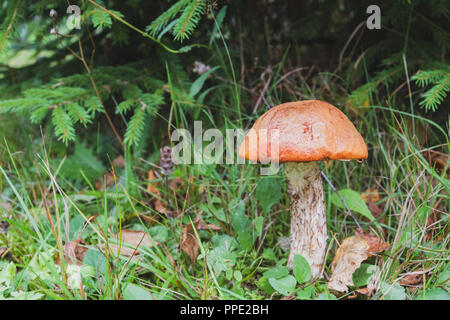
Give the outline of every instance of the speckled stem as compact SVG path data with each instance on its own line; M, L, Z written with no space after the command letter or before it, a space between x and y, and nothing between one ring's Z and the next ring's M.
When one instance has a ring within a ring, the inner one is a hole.
M288 191L291 201L290 205L291 217L290 252L288 263L288 267L291 268L295 254L299 254L306 258L310 265L312 278L320 277L322 270L327 245L326 210L324 202L322 181L319 167L316 162L300 163L289 162L285 164L285 172L288 182Z

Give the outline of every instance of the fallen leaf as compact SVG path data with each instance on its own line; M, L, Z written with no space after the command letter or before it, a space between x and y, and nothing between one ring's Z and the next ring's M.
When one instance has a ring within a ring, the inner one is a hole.
M200 220L196 226L198 230L208 230L217 231L221 230L221 227L213 224L205 224L204 221Z
M123 156L121 155L120 155L114 159L112 163L114 165L112 166L124 168L125 166L125 161Z
M361 193L361 197L366 203L373 202L377 202L380 200L380 196L378 190L375 188L370 188L365 191L366 192Z
M365 240L369 246L367 250L368 256L369 257L378 253L386 250L390 248L390 244L381 240L381 239L375 236L369 234L365 234L362 229L357 229L355 230L355 234Z
M175 193L180 187L184 186L184 182L181 178L175 177L169 181L169 185L170 189L172 189Z
M352 277L355 270L359 268L362 262L372 255L380 252L390 247L390 245L375 236L363 233L362 229L357 229L354 236L346 238L341 244L336 253L331 265L332 275L328 283L328 287L332 290L340 292L348 292L348 286L354 286Z
M405 276L398 281L399 284L405 286L417 286L422 284L423 282L424 273L426 273L422 270L417 270L415 271L410 273L405 275Z
M377 219L383 214L383 210L374 202L373 201L369 201L368 203L368 207L373 216ZM383 222L384 218L383 216L382 218L378 221Z
M196 230L208 230L217 231L221 229L220 227L213 224L206 224L201 218L202 212L200 211L197 215L193 222L193 223L189 223L185 225L182 237L181 245L181 249L189 255L191 259L191 263L194 264L198 255L199 244L192 225L193 224Z
M106 172L102 174L101 178L99 178L96 182L95 186L96 190L104 190L104 189L105 183L107 188L112 186L113 184L114 186L115 180L113 174L108 172Z
M165 215L167 214L167 209L164 204L160 199L156 199L154 203L154 209L158 212Z
M191 223L188 223L185 227L183 232L181 244L181 249L189 255L191 259L191 263L194 264L198 255L199 244L196 237L193 227Z
M155 214L156 215L151 215L151 216L144 214L139 214L139 217L145 221L152 224L158 221L159 220L159 216Z
M158 244L156 241L152 240L148 233L142 231L123 229L120 234L121 236L120 245L113 243L109 243L109 249L117 255L121 254L126 256L131 257L138 254L138 249L145 247L150 248ZM119 238L119 234L115 234L111 236L114 240Z
M364 288L363 288L356 290L356 292L362 295L368 296L372 296L376 289L376 287L366 287Z
M157 178L153 170L149 170L148 172L148 176L147 180L149 181L147 185L147 191L158 196L160 196L160 192L158 188L156 187L156 183L152 182L154 183L150 182L153 181L157 179Z
M442 170L450 167L449 160L449 155L444 153L433 150L428 150L424 152L423 151L423 156L427 159L431 166L434 166L439 169Z
M80 237L75 240L65 244L64 247L64 252L66 260L69 264L74 264L81 265L85 254L88 249L86 246L86 244ZM55 264L60 265L61 260L59 254L58 254L55 261Z

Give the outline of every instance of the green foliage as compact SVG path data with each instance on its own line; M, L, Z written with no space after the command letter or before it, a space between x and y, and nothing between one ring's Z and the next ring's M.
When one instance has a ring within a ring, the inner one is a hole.
M389 255L379 254L353 274L354 290L377 280L375 295L360 299L448 299L448 279L446 226L448 205L446 172L423 155L425 150L448 153L448 118L445 112L425 113L430 110L444 110L448 103L448 2L419 0L386 2L382 8L382 30L355 29L366 17L367 1L235 1L231 2L182 0L95 0L99 7L88 1L75 1L82 9L81 30L67 29L66 2L39 0L31 2L5 0L0 11L0 198L2 213L13 214L8 239L14 263L0 263L0 298L47 299L256 299L280 298L293 293L297 299L338 299L328 292L326 281L337 246L330 239L340 242L354 232L340 198L324 183L330 240L324 271L326 277L312 282L306 260L296 256L292 272L285 266L288 254L280 243L289 233L289 199L282 194L286 187L284 179L258 176L257 165L178 165L168 181L176 177L182 182L166 194L160 177L154 183L161 194L148 193L147 172L159 161L159 147L170 144L170 131L176 128L192 129L193 120L202 120L205 128L249 128L267 108L286 101L314 98L329 101L345 112L365 139L369 149L369 158L361 163L333 161L321 167L329 174L354 213L373 219L359 192L377 186L381 198L376 204L386 213L379 219L384 239L393 247ZM120 227L146 231L159 244L141 251L138 259L108 256L103 249L108 245L107 229L117 233ZM88 248L81 266L66 267L67 283L55 263L57 249L65 250L65 213L69 219L69 241L81 237ZM222 226L220 230L198 230L200 253L194 264L180 249L184 224L201 212L204 223ZM422 289L406 290L397 283L403 274L427 269ZM115 183L100 188L103 174L109 171L118 154L123 154L125 166L114 164ZM179 216L170 220L155 209L156 198ZM193 44L176 51L167 49L189 39ZM47 155L54 181L42 167ZM82 276L84 297L76 284L78 270ZM115 127L126 148L115 138L109 120ZM369 231L372 223L361 218L361 226ZM53 20L47 15L52 7L59 13ZM427 137L422 141L420 124L426 126ZM442 214L430 225L427 220L436 214ZM55 25L62 36L49 33ZM54 236L49 217L57 228ZM58 194L55 182L63 192Z
M0 101L0 113L12 112L29 115L32 122L40 124L44 122L47 115L50 113L57 138L67 144L77 138L77 123L84 127L91 124L96 115L105 113L104 107L92 86L88 74L76 74L63 78L58 78L52 83L44 85L38 88L31 88L24 91L22 97ZM125 142L129 145L137 145L143 135L143 130L149 119L154 119L158 113L158 109L164 102L162 87L164 82L158 79L141 77L136 67L141 66L142 62L115 68L101 67L95 69L92 75L94 80L100 88L99 93L102 100L110 99L114 94L121 94L126 100L117 105L116 112L124 114L134 111L125 134ZM145 92L153 89L153 93ZM78 87L71 85L78 84Z
M352 277L353 279L354 286L358 288L366 286L377 270L379 268L375 265L371 265L366 263L362 263L360 267L355 271Z
M420 103L421 107L425 107L426 111L433 110L431 111L436 111L439 105L444 102L445 99L450 88L450 66L446 65L442 65L442 69L430 70L425 70L421 71L412 77L420 87L426 87L431 86L423 95L422 101Z
M347 205L350 210L360 213L371 221L376 221L363 199L361 197L359 193L353 190L349 189L343 189L338 192L339 196L333 192L331 199L333 204L340 208L347 209L341 199L342 196L344 198Z
M94 183L101 175L105 170L104 166L97 158L92 148L88 148L86 145L86 142L80 142L75 145L75 149L72 155L69 156L64 162L60 170L60 175L68 180L75 181L79 182L85 178ZM56 167L60 164L56 163L55 166Z
M131 100L127 100L124 102L126 107L122 106L122 110L126 110L130 108L133 104L137 106L134 110L134 114L128 124L124 142L129 145L138 145L139 142L143 135L143 130L147 123L147 117L153 117L157 114L158 108L164 102L163 98L161 94L142 94Z
M293 276L289 275L280 279L270 278L268 280L270 284L273 288L275 290L281 294L285 296L287 296L291 294L295 289L296 285L296 280Z
M270 177L263 177L258 183L256 189L256 197L260 206L263 208L264 212L268 213L273 205L279 202L282 196L281 192L281 188L280 184L276 178Z
M386 300L404 300L406 299L406 295L405 288L403 287L399 284L398 283L388 284L386 282L382 282L380 286L380 290L383 292L385 301Z
M306 282L310 280L311 274L311 270L309 264L306 259L302 256L298 254L294 256L293 265L293 273L298 283L301 284Z
M66 107L57 107L52 113L52 122L55 128L55 132L58 137L62 141L67 144L70 141L75 141L75 130L73 126L73 119L69 115Z
M125 300L154 300L154 296L142 287L131 283L126 285L125 289L123 291L123 296Z
M245 214L245 203L241 200L236 204L232 207L232 211L231 220L234 232L237 234L237 239L239 243L243 249L250 250L253 244L253 236L251 232L248 232L252 229L250 227L251 221Z
M285 296L292 294L296 289L298 296L301 298L309 299L314 292L314 289L310 287L302 288L302 290L297 290L297 285L301 285L304 284L310 280L311 274L310 266L304 257L296 255L293 262L293 276L289 274L289 269L284 266L280 266L270 269L263 273L263 277L258 280L258 286L268 294L273 294L275 291Z
M168 24L168 29L172 29L175 39L182 41L187 40L198 24L204 12L206 5L206 0L178 0L169 8L152 22L145 30L155 37L160 32L163 34L169 30L164 29ZM171 22L178 15L180 16L175 20Z

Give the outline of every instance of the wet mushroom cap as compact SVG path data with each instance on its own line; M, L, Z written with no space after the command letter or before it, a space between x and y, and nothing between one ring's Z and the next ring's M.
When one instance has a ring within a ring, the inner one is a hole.
M256 121L252 128L256 134L256 143L254 143L255 138L248 134L239 148L239 156L248 160L257 161L273 161L275 156L271 154L271 139L274 130L279 129L279 162L305 162L323 160L339 160L366 159L368 155L367 147L362 137L351 122L342 111L330 104L319 100L306 100L281 104L269 110ZM269 138L260 138L265 134Z

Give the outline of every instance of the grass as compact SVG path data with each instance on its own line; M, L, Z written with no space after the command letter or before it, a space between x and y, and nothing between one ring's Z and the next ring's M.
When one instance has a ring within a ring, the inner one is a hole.
M111 166L114 159L98 164L94 159L76 163L46 128L40 137L32 127L17 131L23 119L10 117L0 129L5 137L0 144L0 209L5 216L9 214L8 250L0 261L0 298L57 299L279 299L289 295L276 292L270 282L271 277L278 280L292 273L285 268L288 252L283 250L282 239L289 235L289 204L283 170L271 179L272 191L258 197L258 184L262 181L257 165L178 165L168 181L179 181L175 188L166 188L163 178L148 181L148 172L158 160L158 152L144 159L127 149L118 151L124 154L124 165ZM356 225L346 212L332 203L333 188L324 182L329 236L324 279L296 284L294 295L299 299L400 299L449 298L449 200L448 166L438 167L423 155L428 150L442 150L448 154L449 142L448 123L447 129L424 117L403 110L395 96L386 103L376 92L372 92L365 107L339 104L364 137L369 149L369 160L362 162L323 162L320 167L338 189L352 189L361 194L370 189L376 190L376 204L381 210L377 215L377 225L353 211L359 223L365 230L389 243L390 249L366 260L364 268L371 268L371 277L342 296L329 291L326 284L331 274L330 266L337 249L344 239L353 235ZM326 90L330 87L340 87L342 78L339 74L319 73L330 79L312 87L304 79L287 93L282 87L285 81L284 62L287 52L272 72L272 85L267 87L263 102L255 113L245 114L245 103L227 44L218 28L221 42L213 42L211 49L228 81L211 89L219 96L216 102L201 108L201 113L220 129L243 127L247 129L266 108L265 103L275 104L296 99L295 91L307 98L342 101L342 92ZM117 253L114 249L122 232L129 229L144 231L157 241L158 245L138 247L139 256L131 258ZM200 211L204 222L220 227L219 232L209 229L193 230L199 246L199 254L195 262L181 248L183 233ZM158 115L168 128L191 128L188 111L173 97L169 116ZM81 246L86 249L82 265L69 270L64 245L82 236L86 244ZM99 128L91 149L83 151L78 159L90 159L89 154L105 158L111 155L101 154L102 136ZM155 209L155 199L165 202L168 196L170 209L177 214L170 219ZM414 272L423 276L418 285L401 286L398 281ZM268 207L261 207L261 197L271 198L279 191L281 196ZM356 290L372 285L375 289L371 296L357 294ZM109 171L111 180L98 178L98 170ZM166 63L168 86L172 90L172 71ZM418 110L419 106L411 101L411 110ZM154 150L162 142L152 140ZM149 191L149 182L159 192ZM76 281L79 273L82 278L82 286ZM224 117L221 127L217 113ZM58 255L61 261L60 265L54 264ZM421 141L425 130L427 143Z
M84 182L74 185L63 181L65 188L60 187L58 174L64 161L51 167L44 153L37 157L11 149L5 141L8 162L2 165L2 203L10 204L13 217L9 220L11 227L8 236L10 247L9 258L17 269L17 274L9 285L9 295L15 292L38 293L47 298L60 299L120 299L136 295L140 288L145 288L144 293L155 299L257 299L282 298L278 293L273 294L260 283L264 272L285 265L287 256L278 243L280 236L287 236L289 232L289 215L285 181L281 172L274 178L281 186L282 198L265 214L254 195L259 179L256 165L206 165L178 166L169 179L180 178L181 184L169 194L171 208L178 212L177 218L169 219L157 212L149 202L153 195L146 190L148 181L142 178L151 167L140 159L126 158L125 168L116 168L114 183L101 191L94 188L95 181L89 181L85 175ZM448 287L448 182L446 171L433 168L421 153L431 148L422 148L408 126L413 116L390 108L372 106L355 122L368 129L364 135L371 157L363 163L335 161L321 166L338 190L348 188L361 192L373 187L378 190L379 198L377 204L384 209L378 218L379 228L360 215L355 214L362 227L391 244L391 249L365 262L379 267L373 280L379 289L371 299L378 299L389 293L386 287L393 286L408 273L426 269L422 286L402 291L408 299L418 299ZM67 235L72 241L81 233L89 248L84 262L92 268L83 275L84 291L70 289L64 278L64 268L54 264L55 255L62 255ZM340 242L353 234L355 224L346 214L331 203L332 188L325 183L328 224L330 237L325 274L330 275L330 263ZM121 229L145 230L159 241L159 245L149 248L141 247L139 259L115 255L111 250L99 251L97 246L102 245L107 248ZM184 228L200 210L204 221L222 226L220 231L201 230L195 235L200 241L200 254L193 266L189 258L180 248ZM236 239L241 235L229 224L239 202L243 201L250 232L255 242L245 250ZM334 297L327 289L325 280L321 279L300 292L299 297ZM448 141L448 136L441 127L415 115L416 126L425 125L432 126ZM258 237L255 222L257 216L263 216L264 226ZM141 214L155 216L155 222L150 224L141 219ZM162 199L165 191L162 180L152 182L160 189ZM129 168L133 171L136 179L123 181ZM426 225L431 214L439 216L433 225ZM382 129L373 122L386 124ZM69 222L69 229L65 229L66 218ZM98 215L96 220L88 219L93 215ZM230 239L228 248L222 244ZM130 194L131 189L139 191Z

